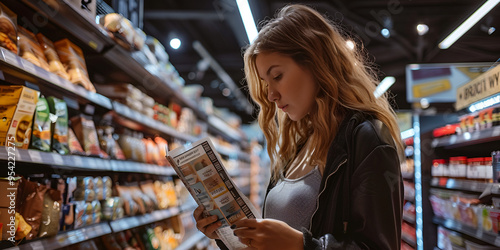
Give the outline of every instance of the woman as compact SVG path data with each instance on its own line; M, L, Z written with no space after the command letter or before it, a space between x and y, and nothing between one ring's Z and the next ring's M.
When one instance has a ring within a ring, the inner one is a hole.
M260 107L258 120L267 140L272 169L272 174L263 210L263 220L246 219L237 222L232 226L240 241L253 248L262 249L399 249L401 242L401 223L403 199L403 190L399 161L403 151L395 115L385 95L376 99L374 93L377 81L360 56L346 45L346 40L332 24L313 9L302 5L288 5L262 28L257 39L247 49L244 56L246 77L252 98ZM197 208L194 213L198 229L211 238L218 238L214 232L220 225L214 217L202 217L202 208Z

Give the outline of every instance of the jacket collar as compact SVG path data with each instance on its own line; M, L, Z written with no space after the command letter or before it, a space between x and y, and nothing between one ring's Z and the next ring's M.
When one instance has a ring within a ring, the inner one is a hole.
M352 133L355 127L367 118L365 116L362 112L352 110L348 110L345 115L345 116L333 141L330 145L328 153L327 158L324 175L328 175L333 172L337 171L339 167L341 162L347 158L348 148L351 146L348 138Z

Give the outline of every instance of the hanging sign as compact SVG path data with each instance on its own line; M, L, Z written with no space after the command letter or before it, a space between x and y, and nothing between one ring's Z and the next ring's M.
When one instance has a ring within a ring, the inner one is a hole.
M457 89L456 100L457 100L455 106L456 110L460 110L467 107L473 103L483 99L487 97L500 92L500 65L498 65L494 68L493 68Z

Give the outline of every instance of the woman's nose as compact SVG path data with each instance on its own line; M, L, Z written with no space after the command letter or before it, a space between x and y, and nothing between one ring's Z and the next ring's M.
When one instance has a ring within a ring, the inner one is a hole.
M272 89L269 89L268 92L268 100L271 102L276 102L279 98L279 93L276 91Z

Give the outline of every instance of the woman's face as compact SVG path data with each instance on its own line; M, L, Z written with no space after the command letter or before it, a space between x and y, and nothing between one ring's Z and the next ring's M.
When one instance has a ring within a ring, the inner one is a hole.
M256 58L256 64L259 77L267 83L268 89L268 100L276 103L277 107L287 113L290 119L294 121L299 121L309 113L313 108L315 103L314 100L317 94L318 87L310 71L302 67L294 61L291 57L276 53L259 53Z

